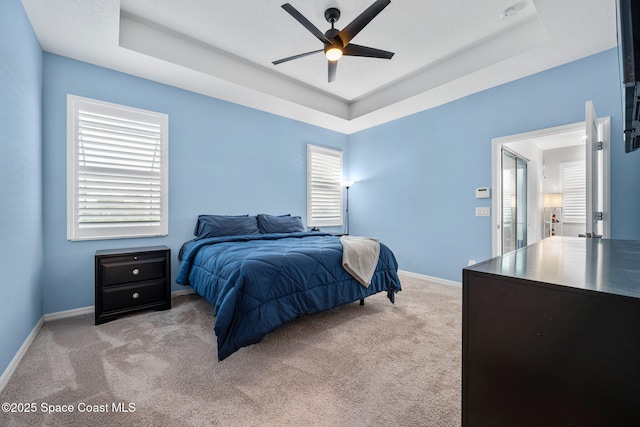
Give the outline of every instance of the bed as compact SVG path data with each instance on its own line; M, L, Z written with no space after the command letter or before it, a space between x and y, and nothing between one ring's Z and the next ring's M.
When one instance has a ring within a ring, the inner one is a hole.
M379 242L379 254L368 285L361 282L343 267L343 245L341 237L317 231L304 231L299 217L262 215L232 217L226 216L200 215L194 233L197 238L182 245L179 256L181 262L176 280L178 284L192 287L194 291L212 304L215 316L214 329L217 338L218 360L224 360L240 348L260 342L265 335L297 317L330 309L337 306L361 300L384 290L392 303L401 287L397 272L397 262L391 249Z

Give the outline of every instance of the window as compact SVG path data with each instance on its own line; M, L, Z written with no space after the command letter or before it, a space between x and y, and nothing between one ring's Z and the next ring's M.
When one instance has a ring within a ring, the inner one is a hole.
M68 212L67 239L72 240L82 240L158 236L168 235L168 141L168 115L68 95L67 128L67 141L68 159L67 170Z
M562 171L563 199L563 222L568 223L586 223L586 168L584 162L568 162L561 165Z
M307 145L307 225L312 227L331 226L339 226L343 224L342 205L342 151L311 145Z

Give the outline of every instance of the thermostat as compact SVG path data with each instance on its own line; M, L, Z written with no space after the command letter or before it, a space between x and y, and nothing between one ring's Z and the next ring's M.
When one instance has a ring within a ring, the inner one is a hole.
M476 198L490 198L490 188L486 187L476 188Z

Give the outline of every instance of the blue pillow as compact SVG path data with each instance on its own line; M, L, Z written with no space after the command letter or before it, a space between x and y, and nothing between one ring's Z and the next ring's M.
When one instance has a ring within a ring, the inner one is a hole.
M297 216L276 216L263 214L259 214L257 217L259 231L262 233L287 233L304 231L304 227L301 220L301 217Z
M244 215L230 215L226 216L218 215L199 215L198 218L195 229L194 230L194 235L197 236L201 234L202 232L203 223L208 220L206 219L209 218L220 218L241 217L248 217L249 215L248 214Z
M255 216L234 216L212 215L199 215L194 233L197 240L205 238L213 237L237 235L259 234L257 220Z

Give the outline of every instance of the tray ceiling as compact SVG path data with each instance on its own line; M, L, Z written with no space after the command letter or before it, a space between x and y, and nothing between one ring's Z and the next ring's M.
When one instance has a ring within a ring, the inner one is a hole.
M345 57L339 60L336 81L327 83L327 61L321 53L274 66L271 61L324 47L321 42L280 7L285 1L246 0L239 2L212 0L22 0L42 47L46 51L171 85L345 133L351 133L451 101L458 98L575 60L617 46L615 2L598 0L394 0L353 39L354 43L396 52L391 60ZM370 5L374 0L337 1L333 0L288 1L323 32L331 27L324 17L324 9L336 6L342 12L336 28L341 29Z

